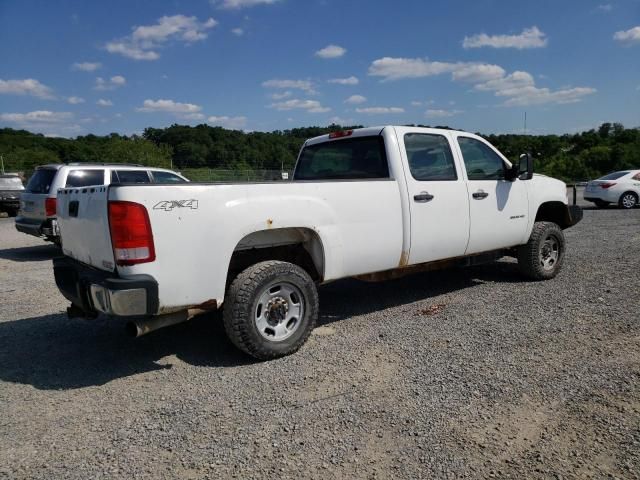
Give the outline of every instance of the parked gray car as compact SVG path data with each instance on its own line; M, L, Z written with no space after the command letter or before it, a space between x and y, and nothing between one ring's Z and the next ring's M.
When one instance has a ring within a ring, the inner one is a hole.
M19 209L20 196L25 189L19 176L6 174L8 175L0 175L0 212L6 212L9 216L14 217L16 216Z

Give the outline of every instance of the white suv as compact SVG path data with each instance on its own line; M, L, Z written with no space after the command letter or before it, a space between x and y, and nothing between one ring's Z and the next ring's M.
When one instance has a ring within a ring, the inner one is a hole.
M597 207L601 208L605 207L611 203L618 204L621 208L630 209L639 204L640 194L640 170L627 170L611 173L588 183L584 192L584 199L594 203Z
M70 187L85 187L97 185L106 185L114 183L141 184L158 183L171 184L188 182L189 180L171 170L126 164L51 164L38 167L29 180L20 200L20 209L15 220L16 229L21 232L39 237L59 244L59 233L56 218L56 197L58 189Z

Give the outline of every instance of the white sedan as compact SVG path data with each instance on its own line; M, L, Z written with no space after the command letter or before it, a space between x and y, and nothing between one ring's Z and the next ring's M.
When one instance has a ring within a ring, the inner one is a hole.
M639 204L640 194L640 170L628 170L611 173L593 181L588 182L584 194L584 199L594 203L598 207L602 208L612 203L617 203L621 208L630 209Z

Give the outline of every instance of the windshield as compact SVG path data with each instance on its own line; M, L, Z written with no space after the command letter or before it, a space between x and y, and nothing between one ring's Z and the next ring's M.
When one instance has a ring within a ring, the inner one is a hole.
M42 194L48 194L54 177L55 177L56 171L55 169L48 169L42 168L36 170L30 179L26 187L25 191L29 193Z
M24 188L21 181L19 177L0 177L0 190L23 190Z
M620 171L622 172L617 172L611 173L600 178L598 179L601 180L615 180L620 178L630 173L629 171Z

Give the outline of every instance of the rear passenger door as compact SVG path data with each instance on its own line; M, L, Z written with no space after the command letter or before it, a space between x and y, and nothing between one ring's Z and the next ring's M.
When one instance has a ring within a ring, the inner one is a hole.
M526 241L528 205L527 189L524 181L517 179L510 181L505 179L507 165L503 157L486 142L478 138L455 133L457 146L465 165L469 203L470 221L469 242L465 254L479 253L522 244Z
M452 150L450 137L440 131L420 130L397 126L396 131L400 144L403 163L409 170L404 172L407 183L411 216L411 241L408 263L415 264L449 258L464 255L469 233L469 204L465 181Z

